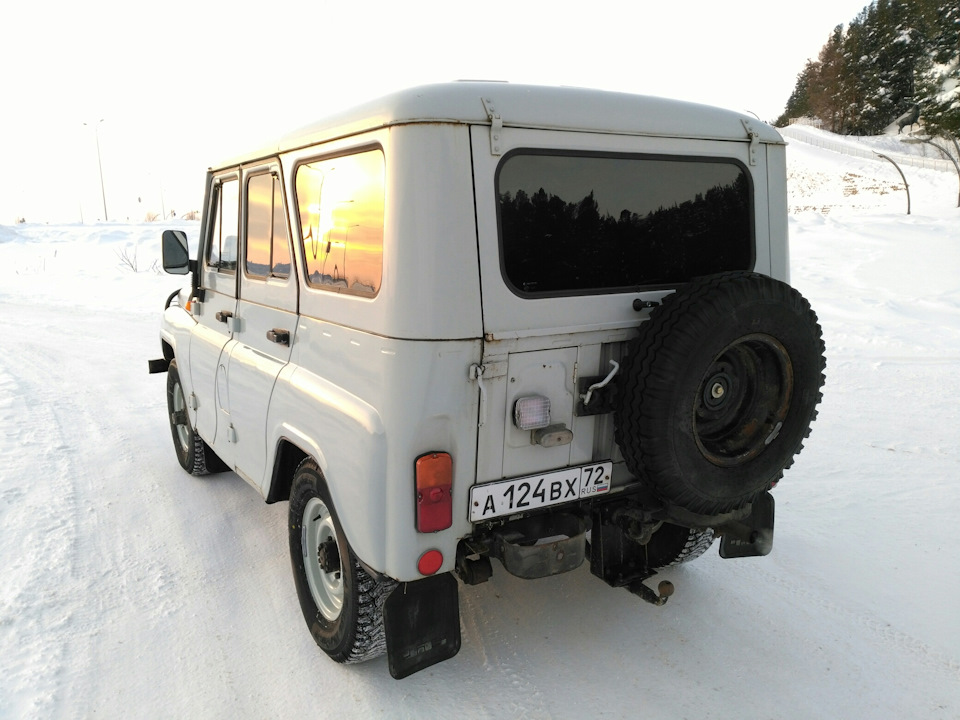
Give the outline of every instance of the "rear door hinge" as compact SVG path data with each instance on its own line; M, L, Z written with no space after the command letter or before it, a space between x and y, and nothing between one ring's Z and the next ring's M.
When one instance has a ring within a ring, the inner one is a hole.
M492 100L488 98L483 98L482 100L488 119L491 122L490 135L491 155L498 156L502 154L502 144L501 140L503 131L503 123L500 115L497 111Z
M472 364L469 368L469 376L471 380L475 380L478 384L480 395L480 402L478 418L478 427L483 427L486 419L486 389L483 383L483 378L485 367L479 364Z
M752 121L743 118L741 121L744 127L750 142L749 151L749 166L756 166L758 161L759 139L759 134L753 127Z

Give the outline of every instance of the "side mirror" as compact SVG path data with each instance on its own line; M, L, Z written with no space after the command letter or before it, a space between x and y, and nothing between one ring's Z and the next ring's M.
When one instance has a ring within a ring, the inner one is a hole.
M187 237L183 231L175 230L165 230L162 234L162 260L163 268L167 273L182 275L190 273L190 262Z

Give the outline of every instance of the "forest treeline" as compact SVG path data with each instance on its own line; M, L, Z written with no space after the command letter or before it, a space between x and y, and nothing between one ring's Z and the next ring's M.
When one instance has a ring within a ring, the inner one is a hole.
M798 76L784 113L775 123L779 126L786 126L791 118L810 117L821 119L824 128L836 133L863 135L879 134L900 116L919 106L921 120L928 132L959 134L960 125L960 2L956 0L876 0L863 9L845 28L840 24L833 30L816 60L809 60Z
M523 190L500 193L500 219L502 230L505 271L513 285L525 292L553 292L628 287L681 281L720 270L737 270L749 267L751 256L751 224L750 191L746 174L741 172L730 185L718 185L690 199L642 214L624 208L617 216L601 212L592 191L579 201L568 201L541 188L530 195Z

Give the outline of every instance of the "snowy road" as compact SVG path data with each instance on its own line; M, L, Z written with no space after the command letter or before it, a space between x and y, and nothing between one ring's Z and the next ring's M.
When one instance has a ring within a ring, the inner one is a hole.
M322 656L302 624L286 547L286 504L269 506L233 473L197 479L183 473L175 459L165 413L165 377L146 374L146 359L157 356L159 309L178 279L118 268L117 250L135 246L148 267L159 251L158 230L151 226L0 226L0 704L0 718L438 717L491 718L960 718L960 430L960 233L955 200L956 178L925 170L910 179L916 214L906 217L893 195L843 195L844 174L887 177L884 165L790 145L791 176L815 198L790 198L793 207L840 198L828 214L804 211L790 220L795 283L819 312L827 344L828 366L824 402L806 449L777 490L777 536L768 558L723 562L714 551L688 566L665 574L678 588L668 605L657 610L591 576L588 569L537 581L518 581L496 564L489 584L460 588L463 646L459 656L401 682L390 679L384 659L354 667L340 667Z

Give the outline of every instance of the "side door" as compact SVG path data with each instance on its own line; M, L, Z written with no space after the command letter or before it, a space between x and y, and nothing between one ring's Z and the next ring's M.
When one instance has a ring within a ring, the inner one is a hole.
M198 323L190 344L189 361L192 384L195 396L187 401L196 408L196 430L228 465L230 459L222 454L224 418L229 416L229 399L227 394L225 365L222 361L223 350L231 338L237 301L237 263L239 239L239 171L233 170L213 175L203 247L199 284L202 300L195 314Z
M229 346L228 389L230 400L230 423L228 432L236 471L254 486L262 488L266 471L268 433L267 424L268 408L275 383L281 370L289 361L297 324L298 282L291 251L289 226L279 162L271 162L244 169L242 180L241 246L242 256L238 271L240 289L235 322L234 342Z

